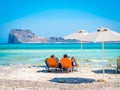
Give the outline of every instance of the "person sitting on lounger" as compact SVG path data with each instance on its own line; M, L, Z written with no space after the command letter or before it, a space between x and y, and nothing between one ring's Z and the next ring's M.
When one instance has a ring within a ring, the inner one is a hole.
M63 71L63 69L67 69L71 71L72 71L72 62L68 56L66 55L68 54L64 54L60 61L62 69L62 73Z
M76 71L78 66L79 68L79 65L76 61L75 57L73 55L71 58L73 70L74 70L76 66Z
M45 62L48 68L48 71L50 71L49 67L50 68L57 68L55 69L60 68L59 61L59 59L54 57L54 55L52 55L48 58L46 58Z

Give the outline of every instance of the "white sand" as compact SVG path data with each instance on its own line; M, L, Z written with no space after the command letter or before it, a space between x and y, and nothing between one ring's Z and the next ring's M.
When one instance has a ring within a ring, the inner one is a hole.
M101 68L92 68L88 67L84 68L79 68L77 72L62 72L64 73L57 71L49 72L48 73L44 67L33 67L26 65L13 65L9 66L0 66L0 90L120 90L120 74L115 74L115 69L112 69L110 68L106 70L105 79L104 77L105 82L99 82L96 80L103 78L103 74L101 72Z

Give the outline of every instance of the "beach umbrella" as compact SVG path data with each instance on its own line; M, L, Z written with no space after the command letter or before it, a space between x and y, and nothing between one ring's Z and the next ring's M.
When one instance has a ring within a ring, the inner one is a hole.
M62 38L66 39L77 40L79 40L81 44L80 49L81 47L81 55L82 53L82 43L81 38L89 34L86 30L78 30L77 32L70 34ZM82 55L81 56L82 58Z
M89 34L82 38L80 39L83 41L97 42L101 42L102 44L102 59L104 63L104 44L105 42L116 41L120 41L120 33L115 32L108 29L109 28L102 28L104 27L97 29L98 30L94 32ZM104 68L103 66L103 78L104 76L104 72L105 74Z
M73 40L73 39L77 40L81 40L79 39L88 34L86 30L78 30L77 32L70 34L62 38L66 39L70 39Z

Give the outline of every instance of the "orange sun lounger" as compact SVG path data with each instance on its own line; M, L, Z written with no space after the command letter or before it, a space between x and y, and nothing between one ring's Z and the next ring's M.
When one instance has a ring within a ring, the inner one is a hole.
M72 63L70 59L68 58L62 58L60 61L62 68L62 72L63 70L64 69L70 69L72 72Z
M49 71L49 68L58 68L58 63L56 59L54 58L47 58L46 61L46 63Z

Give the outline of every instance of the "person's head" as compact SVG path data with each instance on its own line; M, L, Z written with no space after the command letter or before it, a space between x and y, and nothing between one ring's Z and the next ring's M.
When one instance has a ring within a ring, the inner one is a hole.
M63 57L65 58L69 58L66 53L65 55L64 53Z
M71 58L71 59L75 59L73 55Z
M54 55L49 56L52 58L54 58Z

